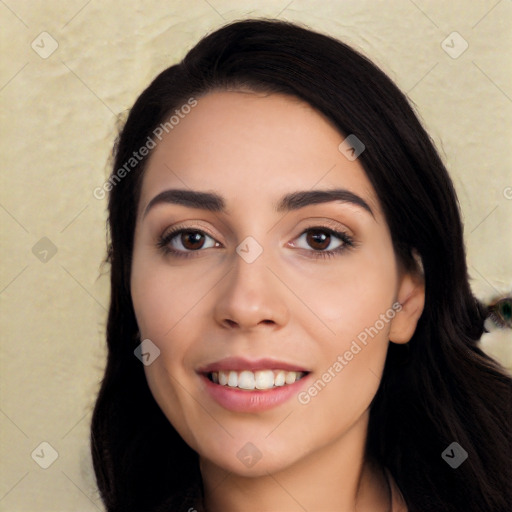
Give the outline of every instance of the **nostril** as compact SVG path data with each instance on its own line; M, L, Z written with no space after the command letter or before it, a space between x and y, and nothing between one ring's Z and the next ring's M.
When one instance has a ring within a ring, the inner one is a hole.
M243 325L243 323L239 323L230 319L226 318L223 322L225 326L232 328L239 327ZM275 321L270 319L264 319L260 321L259 320L258 324L273 325L275 324Z

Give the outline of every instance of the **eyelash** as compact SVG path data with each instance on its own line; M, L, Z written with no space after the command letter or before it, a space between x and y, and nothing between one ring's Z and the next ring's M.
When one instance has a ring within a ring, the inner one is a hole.
M311 249L312 250L303 249L313 254L313 258L332 258L346 251L351 249L356 245L354 239L345 232L339 231L323 226L313 226L304 230L297 238L311 231L319 231L334 236L339 239L343 244L338 247L328 251L317 250ZM172 255L173 257L186 258L194 257L194 253L201 252L201 249L195 250L190 250L185 252L176 250L170 247L171 241L178 235L185 233L199 233L214 239L211 235L204 231L199 229L189 228L177 228L167 233L160 236L157 242L157 248L161 250L164 255Z

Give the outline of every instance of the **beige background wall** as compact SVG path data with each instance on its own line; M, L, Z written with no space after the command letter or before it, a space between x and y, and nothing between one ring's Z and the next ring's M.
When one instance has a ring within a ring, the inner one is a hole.
M106 200L95 199L92 191L103 183L118 118L156 74L179 59L202 35L228 21L249 16L267 16L299 21L343 39L371 57L408 93L439 147L456 184L465 221L469 262L475 293L483 299L511 289L512 273L510 222L512 215L511 135L512 117L512 66L509 57L512 44L512 2L508 0L448 1L402 0L384 1L228 0L106 1L6 0L0 2L2 59L0 63L1 155L0 221L2 233L0 287L1 314L0 445L0 511L103 511L94 482L90 461L88 440L91 410L104 365L104 331L108 298L108 268L100 268L106 246L104 228ZM486 336L484 344L507 365L512 368L510 332L498 331Z

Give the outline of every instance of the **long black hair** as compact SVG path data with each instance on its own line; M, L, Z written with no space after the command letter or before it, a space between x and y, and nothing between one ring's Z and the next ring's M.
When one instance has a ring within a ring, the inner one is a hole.
M290 23L272 20L245 20L224 26L201 40L180 63L163 71L137 99L114 147L115 160L109 184L108 257L111 267L111 296L107 327L108 361L92 418L91 440L94 468L101 496L109 511L189 510L202 487L197 454L185 444L153 399L140 361L133 354L140 341L130 293L130 274L136 213L146 156L131 167L126 166L134 152L155 138L155 129L188 101L215 90L238 89L289 94L305 101L332 121L342 135L355 134L367 149L358 157L380 200L391 234L397 258L409 269L414 265L413 250L420 256L425 276L426 302L414 336L406 346L390 344L381 384L371 406L366 454L391 472L412 512L505 512L512 503L510 457L511 377L477 346L484 329L485 311L469 287L459 207L452 182L431 141L405 97L391 80L366 58L340 41ZM454 470L440 454L454 441L468 453L468 458Z

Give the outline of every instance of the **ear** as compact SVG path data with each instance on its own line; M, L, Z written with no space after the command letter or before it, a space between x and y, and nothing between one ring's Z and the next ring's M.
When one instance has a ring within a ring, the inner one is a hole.
M401 277L399 285L397 300L401 306L392 320L389 335L389 340L394 343L400 344L404 344L410 341L416 329L417 323L424 309L425 295L425 291L424 278L422 272L418 270L405 273Z

